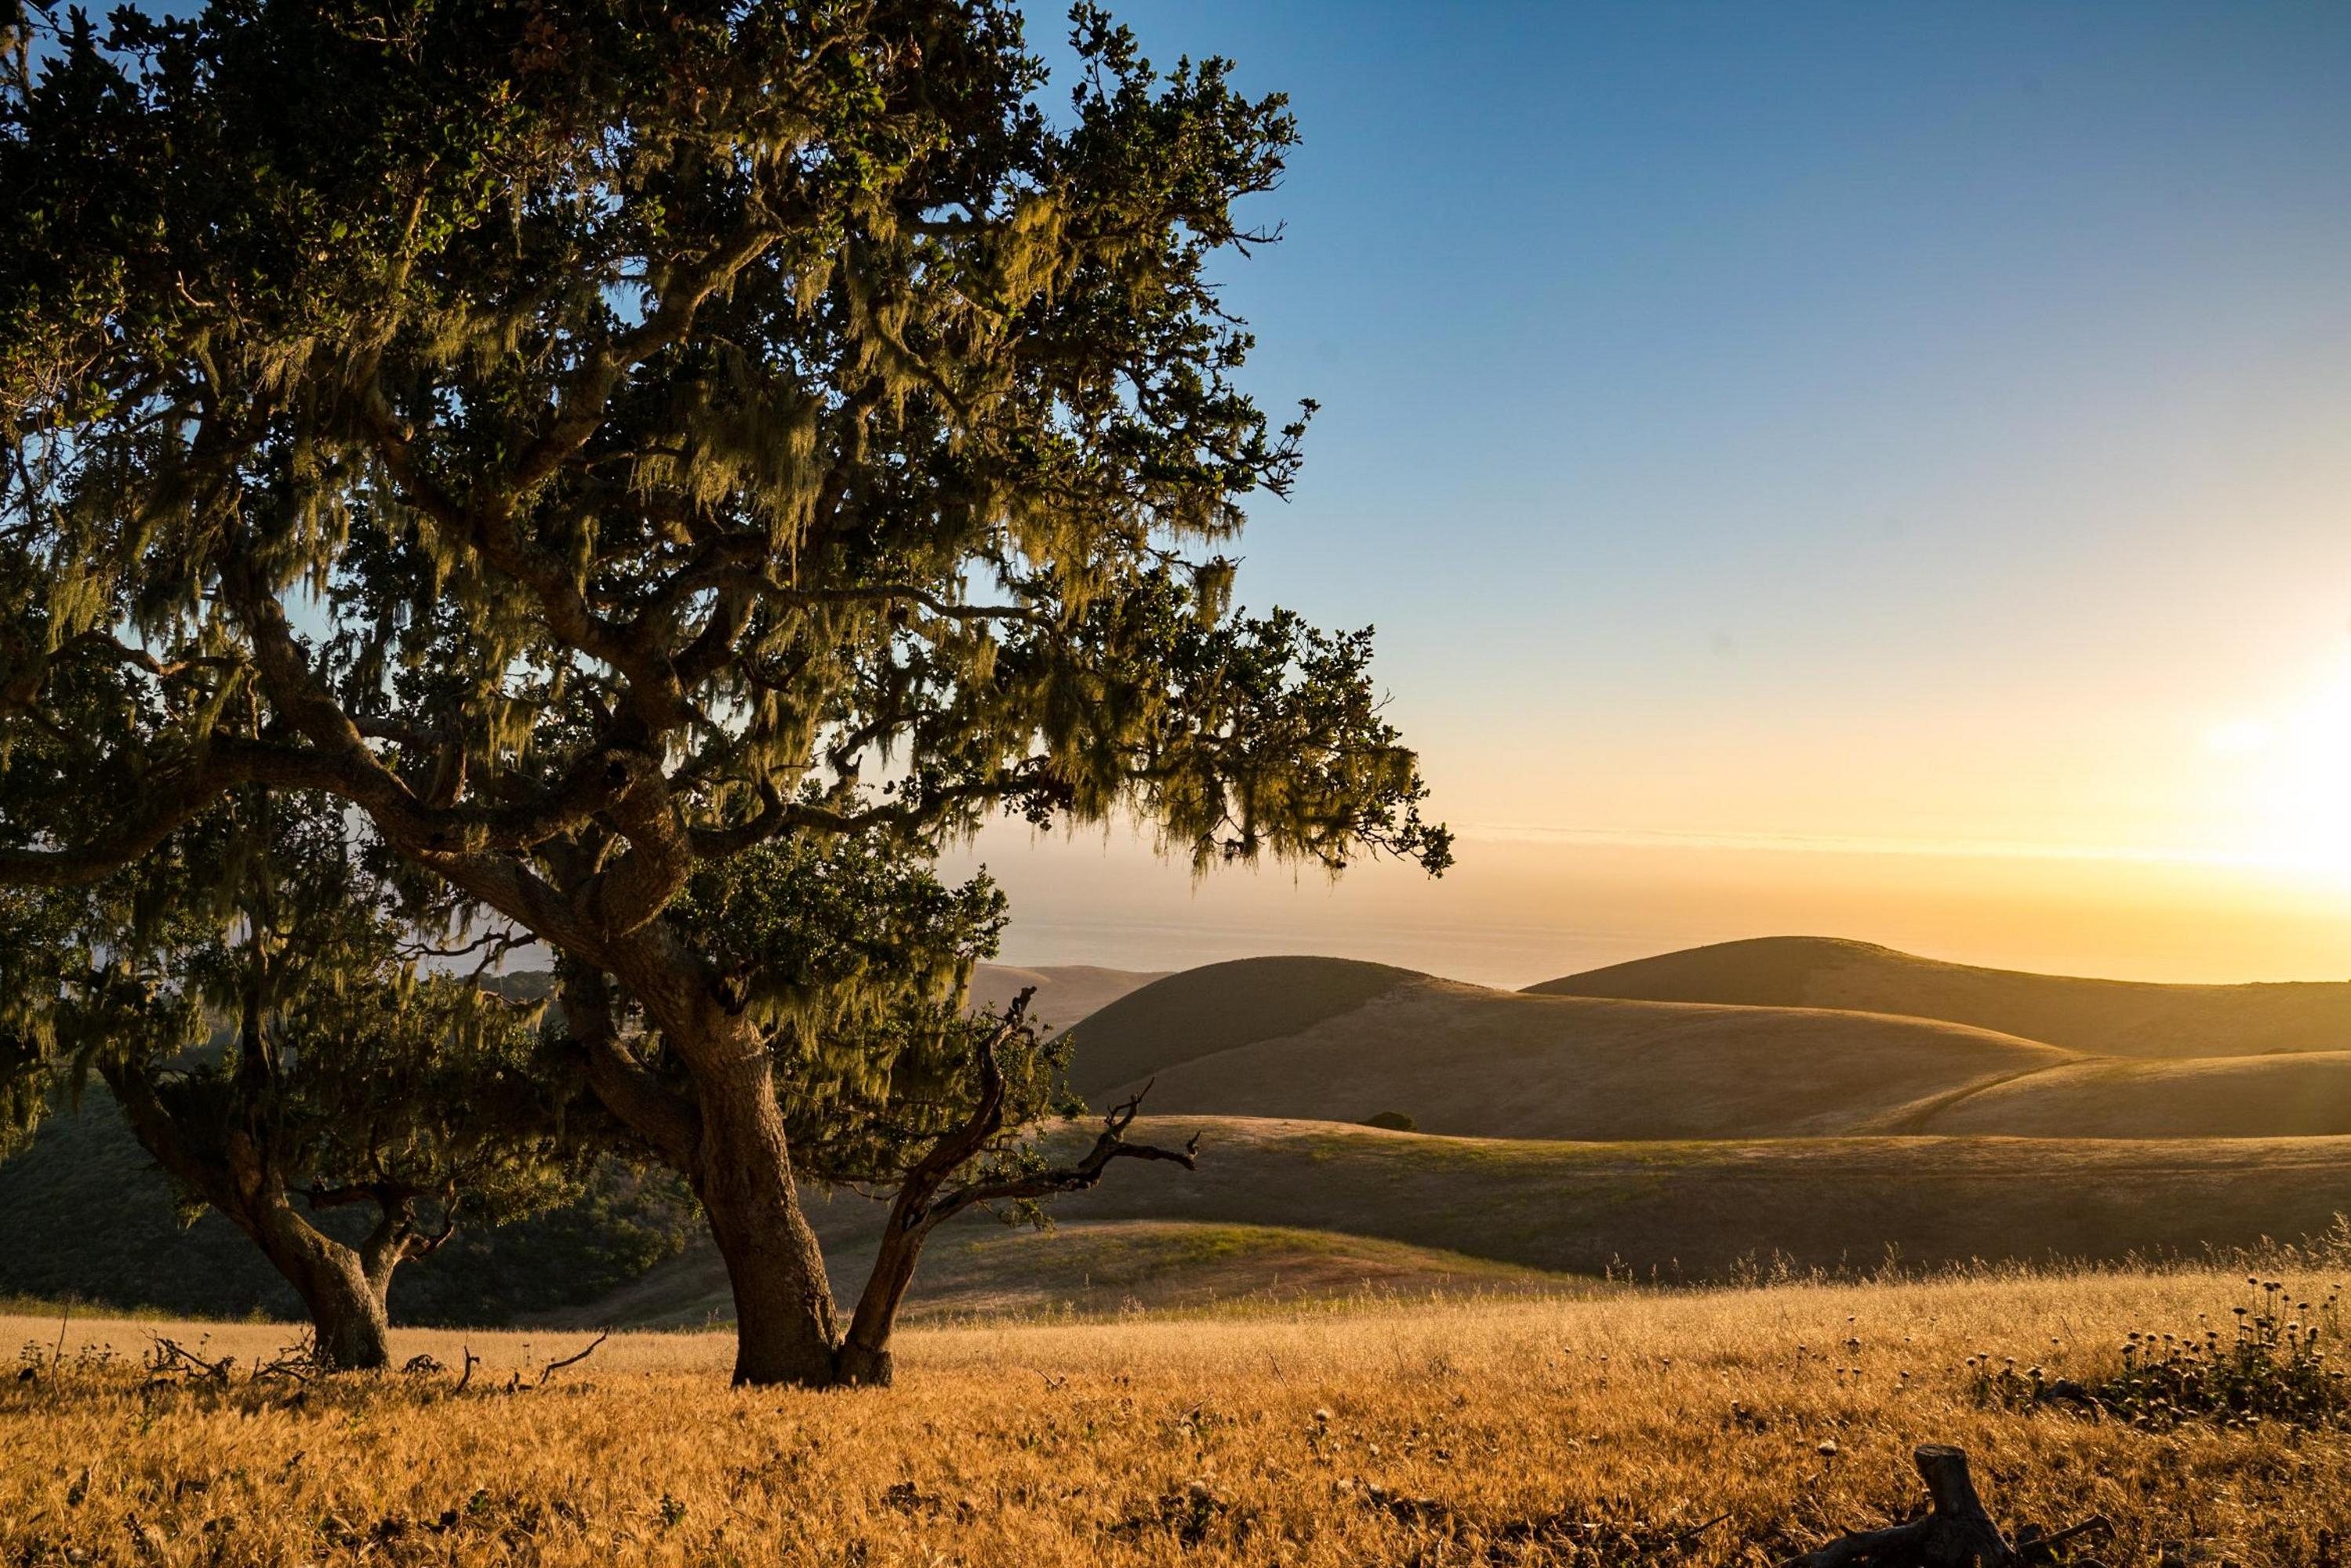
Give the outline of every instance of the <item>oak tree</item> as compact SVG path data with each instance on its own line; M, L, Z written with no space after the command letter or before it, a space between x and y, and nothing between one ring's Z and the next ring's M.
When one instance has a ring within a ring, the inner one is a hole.
M599 1099L692 1183L734 1284L740 1380L817 1384L886 1372L878 1346L850 1355L795 1182L827 1132L768 986L790 956L747 953L713 894L760 854L787 877L852 842L917 865L998 812L1044 826L1135 814L1196 867L1270 854L1336 870L1374 851L1444 867L1450 843L1369 678L1370 637L1234 610L1228 546L1250 497L1290 491L1304 421L1274 421L1237 383L1251 339L1221 305L1211 267L1262 240L1235 207L1275 184L1295 130L1280 99L1245 96L1216 58L1157 72L1097 6L1073 12L1077 80L1053 89L1010 5L985 0L217 0L183 22L119 13L107 29L19 2L17 34L43 38L0 89L0 883L66 886L135 863L246 787L330 794L409 868L543 941L559 957L565 1031ZM986 1050L970 1049L955 1103L902 1175L1000 1145ZM853 1063L862 1038L851 1028L824 1049Z
M172 1182L186 1218L209 1207L235 1224L292 1287L311 1317L316 1361L329 1371L379 1369L389 1364L387 1295L399 1265L437 1250L463 1224L494 1226L552 1206L575 1193L597 1143L568 1124L572 1089L541 1048L537 1008L511 1005L470 975L420 969L439 921L420 923L365 858L332 803L246 789L167 840L141 862L90 885L0 893L0 967L9 998L0 1012L0 1080L12 1113L0 1135L27 1132L58 1089L101 1079L140 1144ZM324 1223L325 1212L357 1211L362 1228Z

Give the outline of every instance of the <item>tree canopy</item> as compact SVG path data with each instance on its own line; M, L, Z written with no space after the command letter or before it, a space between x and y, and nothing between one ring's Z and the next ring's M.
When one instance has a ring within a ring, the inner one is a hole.
M1419 815L1426 788L1369 680L1370 637L1233 610L1231 540L1249 497L1289 493L1305 420L1271 420L1237 382L1252 340L1219 302L1209 263L1260 241L1235 207L1275 185L1296 131L1281 99L1241 95L1221 59L1156 70L1099 7L1072 13L1080 74L1059 110L1010 5L898 0L855 4L217 0L190 20L68 18L0 95L0 183L19 204L0 239L0 882L78 885L141 860L248 787L331 795L402 864L559 952L565 1025L603 1103L695 1181L737 1281L746 1376L824 1380L838 1333L791 1188L794 1155L775 1082L880 1082L858 1008L781 1028L802 956L742 950L745 909L843 855L920 860L1001 811L1045 827L1135 813L1196 867L1270 853L1339 870L1370 850L1445 867L1450 838ZM904 946L863 969L890 996L937 967Z

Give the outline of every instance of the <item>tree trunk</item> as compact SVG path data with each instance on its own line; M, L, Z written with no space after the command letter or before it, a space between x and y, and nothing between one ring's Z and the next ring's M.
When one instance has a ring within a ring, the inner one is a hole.
M746 1024L738 1050L718 1052L731 1058L722 1082L707 1071L696 1071L702 1134L694 1180L729 1277L737 1317L737 1385L826 1386L835 1381L836 1315L820 1246L801 1210L765 1045Z
M889 1386L893 1380L893 1359L889 1343L897 1313L913 1278L925 1231L902 1228L900 1215L894 1207L869 1279L860 1297L837 1359L837 1380L843 1385Z
M935 1162L926 1160L897 1194L884 1227L871 1273L858 1301L837 1359L837 1380L845 1385L889 1386L894 1371L890 1342L895 1320L914 1275L919 1256L932 1225L924 1216L935 1195L944 1171L932 1169Z
M391 1270L385 1268L380 1280L371 1280L357 1250L319 1232L286 1203L264 1204L254 1216L234 1215L301 1299L312 1322L319 1367L326 1372L377 1371L391 1365L386 1301Z
M312 1319L320 1366L331 1372L377 1370L390 1365L386 1301L392 1266L386 1264L372 1278L358 1250L320 1233L292 1207L283 1176L272 1162L266 1124L235 1127L212 1149L191 1144L143 1071L118 1063L101 1063L100 1071L141 1145L164 1168L243 1229L296 1291Z
M329 1372L388 1370L392 1363L388 1338L388 1316L385 1302L366 1290L346 1291L340 1283L315 1293L307 1302L312 1317L321 1369Z

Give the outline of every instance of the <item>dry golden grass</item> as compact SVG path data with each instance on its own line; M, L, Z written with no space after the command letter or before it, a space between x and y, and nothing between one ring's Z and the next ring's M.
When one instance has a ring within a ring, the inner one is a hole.
M2351 1522L2351 1448L2337 1434L2189 1426L2168 1434L1979 1406L1964 1359L2013 1354L2074 1375L2108 1371L2126 1329L2184 1327L2240 1300L2243 1278L2193 1274L1825 1287L1546 1301L1367 1304L1280 1316L922 1330L904 1337L900 1389L824 1395L726 1390L723 1336L621 1335L538 1392L495 1392L577 1340L403 1333L399 1351L455 1360L466 1339L487 1361L463 1398L441 1376L393 1377L313 1390L141 1388L135 1369L73 1366L76 1347L99 1340L135 1353L152 1324L69 1324L66 1373L0 1392L0 1563L1759 1563L1840 1529L1896 1518L1916 1498L1907 1455L1923 1438L1964 1444L2001 1517L2057 1522L2101 1511L2120 1526L2109 1563L2153 1563L2163 1542L2189 1542L2190 1560L2314 1568ZM205 1351L253 1359L284 1342L282 1328L212 1327ZM57 1324L14 1318L0 1332L47 1344Z

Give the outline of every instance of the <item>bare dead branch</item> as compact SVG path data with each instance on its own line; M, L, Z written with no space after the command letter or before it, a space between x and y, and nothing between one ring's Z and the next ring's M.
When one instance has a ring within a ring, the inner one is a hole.
M549 1363L541 1371L536 1386L543 1388L555 1372L576 1364L587 1359L610 1335L610 1331L603 1331L580 1352L568 1357Z

